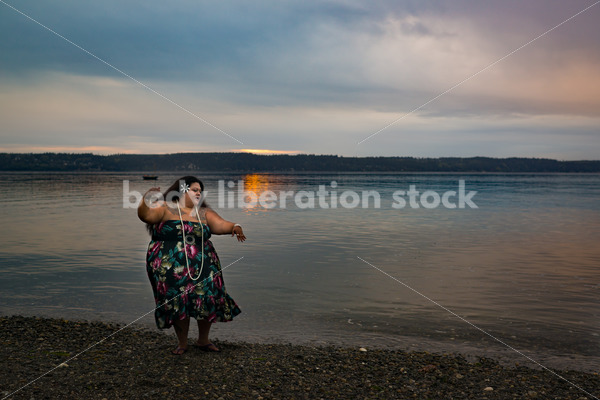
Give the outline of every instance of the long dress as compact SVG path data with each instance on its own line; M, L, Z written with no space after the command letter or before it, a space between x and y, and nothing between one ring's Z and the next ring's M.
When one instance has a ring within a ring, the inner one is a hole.
M219 258L210 240L211 233L208 224L190 221L170 220L152 226L152 238L149 244L147 254L147 273L151 283L157 307L155 313L156 324L159 329L167 329L176 321L191 317L199 320L204 318L210 322L223 322L230 321L242 311L228 294L224 284ZM185 230L185 248L188 254L189 272L187 267L181 228ZM204 242L204 265L200 275L202 255L201 242ZM202 240L202 228L204 233L204 240Z

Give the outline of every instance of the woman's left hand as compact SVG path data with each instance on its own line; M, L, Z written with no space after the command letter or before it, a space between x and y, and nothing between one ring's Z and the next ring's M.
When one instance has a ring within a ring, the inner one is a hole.
M246 238L241 227L242 226L237 225L233 227L232 232L232 238L235 234L237 236L237 240L241 242L243 242L247 239Z

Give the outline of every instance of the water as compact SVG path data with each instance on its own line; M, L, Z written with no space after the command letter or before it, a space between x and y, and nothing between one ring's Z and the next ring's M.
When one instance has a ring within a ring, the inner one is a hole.
M222 262L227 289L244 312L231 323L214 325L213 336L225 340L382 347L482 355L533 366L525 355L549 367L600 371L600 273L600 174L333 174L203 174L209 202L224 218L242 224L249 240L242 245L229 236L212 236ZM114 321L154 327L152 292L145 273L144 256L149 238L134 209L123 207L123 180L129 181L129 190L145 191L156 184L164 190L181 175L161 172L158 182L143 181L138 173L1 173L0 196L4 226L0 234L0 313ZM381 207L355 208L300 208L289 198L287 208L218 208L217 181L244 181L245 189L257 191L317 191L320 184L340 195L345 191L377 190L381 197ZM478 208L411 208L407 195L405 208L393 209L393 192L415 186L418 191L458 191L459 180L465 180L466 191L478 191L473 200Z

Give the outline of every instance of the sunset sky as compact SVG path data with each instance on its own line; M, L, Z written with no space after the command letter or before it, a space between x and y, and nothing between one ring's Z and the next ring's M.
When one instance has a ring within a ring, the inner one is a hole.
M547 157L565 160L600 158L600 5L593 1L421 1L241 1L223 2L146 0L142 1L0 0L0 152L91 152L99 154L263 150L292 153L434 157L444 156ZM509 56L509 54L562 22L560 26Z

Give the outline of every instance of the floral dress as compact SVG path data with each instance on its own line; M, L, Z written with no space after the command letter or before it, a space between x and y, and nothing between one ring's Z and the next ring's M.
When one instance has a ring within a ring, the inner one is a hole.
M222 275L220 262L210 239L210 229L206 223L176 220L170 220L152 226L152 239L149 244L147 254L147 271L152 287L156 303L155 318L158 329L168 329L174 321L192 317L198 320L206 319L210 322L228 322L241 312L234 300L227 294ZM201 271L202 257L202 243L204 243L204 264ZM181 229L184 229L185 247L182 236ZM185 256L184 247L187 252L188 264Z

